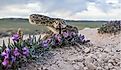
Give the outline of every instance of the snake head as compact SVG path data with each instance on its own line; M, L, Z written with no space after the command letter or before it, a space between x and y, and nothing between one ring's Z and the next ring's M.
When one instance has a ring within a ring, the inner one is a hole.
M44 26L50 26L51 28L51 26L55 28L59 28L59 25L61 25L61 28L65 28L66 27L66 23L65 20L58 18L51 18L47 16L36 14L32 14L29 16L29 20L30 24Z
M29 20L30 24L36 24L36 20L38 20L38 18L37 14L32 14L29 16Z
M50 17L42 15L36 14L32 14L29 16L29 20L30 24L37 25L46 25L46 22L44 22L50 18Z

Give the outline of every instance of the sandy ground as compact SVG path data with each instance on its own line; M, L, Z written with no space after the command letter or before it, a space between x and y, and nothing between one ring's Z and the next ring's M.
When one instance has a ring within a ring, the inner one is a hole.
M115 35L105 34L101 35L103 34L98 34L97 29L93 29L85 28L84 30L80 30L80 32L78 33L85 35L87 38L88 39L92 41L90 42L97 46L103 46L111 44L116 44L120 42L121 43L121 34ZM120 45L121 45L121 44L120 44Z
M86 36L87 39L91 40L90 45L71 46L62 48L55 49L50 51L46 53L42 56L40 56L36 63L34 63L28 64L26 68L22 68L21 70L121 70L121 34L117 35L114 36L114 35L105 34L103 35L97 33L97 29L92 29L86 28L78 32ZM0 39L0 43L2 40L3 39Z

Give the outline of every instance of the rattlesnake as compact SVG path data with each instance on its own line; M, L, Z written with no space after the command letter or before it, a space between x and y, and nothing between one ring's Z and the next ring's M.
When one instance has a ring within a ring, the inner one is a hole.
M70 25L67 25L66 21L64 19L58 18L53 18L43 15L36 14L32 14L29 16L29 20L30 24L42 26L47 26L48 29L54 33L60 33L64 31L72 31L76 33L78 33L78 28Z

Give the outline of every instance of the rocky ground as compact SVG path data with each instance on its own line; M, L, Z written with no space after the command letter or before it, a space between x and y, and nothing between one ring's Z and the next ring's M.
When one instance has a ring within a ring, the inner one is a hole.
M30 63L25 66L27 67L23 67L23 68L19 70L121 70L121 34L117 35L111 35L107 34L103 35L98 34L96 29L89 29L87 28L83 30L80 30L80 33L85 35L87 38L87 39L91 40L90 44L85 45L69 46L63 48L59 48L46 52L44 55L40 56L38 60L34 63Z
M37 63L32 63L27 66L28 70L121 70L121 34L117 35L111 35L107 34L103 35L98 34L96 29L83 29L85 30L81 30L80 33L86 35L84 36L88 37L86 38L91 40L91 45L87 45L73 46L68 47L60 48L50 51L42 56L38 59Z

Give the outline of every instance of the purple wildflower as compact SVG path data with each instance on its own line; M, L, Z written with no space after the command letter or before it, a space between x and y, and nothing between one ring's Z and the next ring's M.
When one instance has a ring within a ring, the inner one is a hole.
M63 35L65 38L68 37L68 33L67 32L63 32Z
M6 53L5 51L3 52L2 52L1 56L2 56L7 59L8 57L9 59L9 53Z
M57 43L60 43L61 42L61 38L60 34L57 34L55 37L57 41Z
M48 46L49 41L48 43L49 40L46 40L44 41L43 42L43 46L47 48Z
M51 43L57 45L61 43L61 35L59 34L57 34L54 36L55 42Z
M6 57L4 58L9 58L10 49L8 48L7 48L2 52L1 56Z
M21 50L23 50L23 54L26 56L30 55L29 54L29 49L26 47L25 47Z
M57 39L60 44L61 41L61 37L58 37Z
M47 40L48 44L51 40L51 38L48 38Z
M8 48L5 49L6 53L10 53L10 49Z
M47 43L47 40L44 40L43 43Z
M70 35L71 37L71 32L70 31L67 32L69 37Z
M20 54L18 48L15 48L13 53L15 57L16 56L19 56Z
M14 34L12 37L12 39L15 43L17 41L18 42L20 38L20 36L18 34Z
M43 46L47 48L48 47L48 43L44 43Z
M76 34L75 32L71 32L71 33L74 37Z
M83 34L81 37L81 33L79 37L81 42L83 42L85 37Z
M54 37L57 38L58 36L58 34L55 34Z
M7 56L7 54L4 50L1 54L1 56Z
M85 35L81 36L82 40L86 37L84 36Z
M7 66L9 63L8 59L4 59L4 61L2 63L3 66Z
M4 55L5 59L7 59L9 58L9 54L8 53L5 57Z
M11 56L10 60L12 63L15 62L16 58L17 57Z

